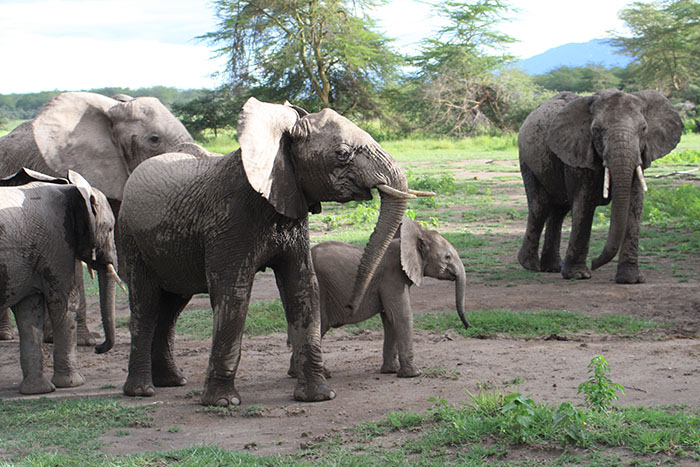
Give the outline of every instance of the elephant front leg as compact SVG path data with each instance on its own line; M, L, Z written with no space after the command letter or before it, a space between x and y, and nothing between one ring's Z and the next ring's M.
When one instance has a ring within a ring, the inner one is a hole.
M13 328L12 323L11 315L11 311L8 307L0 310L0 340L10 340L14 338Z
M561 273L564 279L588 279L592 276L586 262L589 246L593 218L596 206L585 201L585 197L581 196L573 203L572 210L572 227L566 255L565 259L562 265Z
M645 277L640 271L638 263L638 248L641 218L643 205L643 191L637 179L633 185L626 230L622 245L619 254L617 270L615 281L621 284L633 284L645 282Z
M397 377L407 378L420 376L422 373L414 364L414 357L412 337L413 337L413 318L408 291L401 296L401 297L394 301L390 302L389 306L385 307L388 323L391 329L390 334L397 352L398 352L399 368L397 372Z
M288 326L289 337L292 344L294 360L297 376L297 385L294 391L295 400L310 402L329 400L335 398L335 392L329 387L325 378L321 347L321 328L319 291L318 282L312 267L310 251L301 259L281 261L282 265L274 268L277 283L285 310Z
M398 373L399 367L398 352L396 346L396 339L394 335L394 329L385 313L381 313L384 334L383 351L383 362L380 371L382 373Z
M522 267L528 270L537 271L541 271L541 265L538 256L539 243L542 232L549 213L549 201L547 193L529 168L525 165L521 164L521 170L527 198L528 206L528 216L526 230L517 258Z
M54 333L54 373L51 381L56 387L63 388L80 386L86 382L77 370L77 340L75 311L68 308L68 300L61 297L52 297L47 300L46 308L49 315ZM72 289L71 293L76 292Z
M44 302L41 295L33 295L25 298L12 307L19 331L20 363L23 375L23 379L19 387L19 392L23 394L41 394L55 391L55 386L43 374L43 362L41 348L41 343L43 334Z
M94 337L87 327L86 320L86 312L87 308L86 304L84 291L83 268L81 261L76 260L74 269L75 281L76 286L71 293L68 304L71 310L75 312L76 316L77 330L77 345L93 347L97 343ZM45 319L44 324L44 342L49 343L53 343L53 331L50 319Z

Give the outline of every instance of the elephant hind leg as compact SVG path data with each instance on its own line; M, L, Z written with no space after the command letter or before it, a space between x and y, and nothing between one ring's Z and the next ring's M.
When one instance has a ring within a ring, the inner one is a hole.
M0 340L10 340L14 338L13 327L12 325L11 312L9 308L0 310Z
M156 387L164 387L181 386L187 384L187 379L177 367L174 360L172 352L175 338L175 325L178 317L191 298L191 296L183 296L161 291L158 316L156 324L152 349L152 374L153 382Z
M550 212L550 202L549 197L541 184L536 178L530 169L525 165L521 163L521 170L527 197L528 205L528 217L526 230L521 247L518 254L518 261L524 269L535 271L541 271L541 265L538 256L539 243L542 231Z
M44 304L42 295L33 295L25 298L12 307L19 330L20 363L23 375L23 379L19 387L19 392L23 394L41 394L55 391L55 386L43 373L43 363L41 347L41 342L43 334Z
M569 210L568 207L560 206L553 206L547 219L546 225L544 242L540 262L541 271L546 272L560 272L562 260L560 254L561 232L563 221Z

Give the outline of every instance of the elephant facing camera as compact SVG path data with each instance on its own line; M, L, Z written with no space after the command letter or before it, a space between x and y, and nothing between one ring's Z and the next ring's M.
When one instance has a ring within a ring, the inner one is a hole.
M82 278L82 260L98 272L100 305L106 341L94 347L97 353L107 352L113 347L115 338L114 314L116 285L119 281L114 268L116 253L114 241L114 217L106 197L77 173L70 170L66 179L52 177L23 168L15 176L0 180L0 285L0 308L9 307L14 314L19 332L19 350L23 379L19 386L20 394L38 394L52 392L57 387L75 387L83 384L84 380L77 368L77 339L76 310L68 305L77 298L82 290L82 283L75 280L79 273ZM50 319L53 331L53 376L50 381L44 376L41 346L44 325Z
M615 89L607 89L586 97L570 92L560 93L534 110L523 123L518 138L520 166L528 203L528 217L526 230L517 260L525 269L547 272L560 272L565 279L589 279L592 270L597 269L619 256L615 281L623 284L641 283L646 281L638 266L638 248L643 200L647 187L643 172L652 162L673 150L679 142L683 127L680 116L668 99L657 91L647 90L628 94ZM586 266L595 207L611 204L610 226L603 251L592 262L591 269ZM571 232L565 258L561 260L560 245L563 219L571 211ZM543 228L545 232L541 255L537 256Z
M362 247L335 241L321 243L312 248L311 253L319 284L321 304L321 336L325 335L329 329L362 322L377 314L381 316L384 332L382 373L396 373L398 377L416 377L422 373L414 364L412 340L413 322L409 291L412 285L422 286L424 277L455 281L455 301L457 312L465 328L471 327L465 316L466 273L461 259L455 248L438 232L424 229L416 222L405 216L396 237L392 240L358 309L352 314L345 305L352 291L351 284L357 272L363 252ZM297 374L292 357L288 374L293 377ZM329 377L331 373L324 367L325 374Z

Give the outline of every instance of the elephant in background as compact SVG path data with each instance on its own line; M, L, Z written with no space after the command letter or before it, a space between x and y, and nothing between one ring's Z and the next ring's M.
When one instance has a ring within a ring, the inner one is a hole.
M116 275L115 269L116 251L114 240L114 217L106 197L98 190L93 188L76 172L68 171L68 179L57 179L24 168L12 177L0 181L0 306L12 308L19 331L20 363L24 377L18 390L24 394L48 393L59 387L73 387L83 384L84 380L77 370L77 339L75 313L69 306L69 302L77 299L79 284L75 281L76 271L82 272L82 260L98 272L100 305L106 341L94 348L97 353L107 352L114 346L115 330L114 318ZM51 382L43 376L41 343L45 312L52 322L54 337L54 372Z
M534 110L523 123L518 138L520 166L527 197L529 211L526 231L517 259L524 268L535 271L560 272L565 279L588 279L591 275L586 263L595 208L612 202L610 226L605 246L600 256L592 261L592 269L596 269L611 261L619 251L616 283L641 283L645 280L638 267L638 241L644 193L646 189L643 172L654 160L668 154L679 142L683 127L679 114L661 93L651 90L629 93L608 89L586 97L569 92L560 93ZM570 210L572 214L572 228L566 256L563 263L559 252L563 219ZM539 238L546 222L543 250L538 259Z
M201 403L205 405L238 405L241 400L234 381L240 358L242 334L255 273L269 267L274 270L286 316L299 375L293 396L300 401L323 401L336 396L324 379L320 340L320 318L318 284L312 263L309 242L308 212L320 213L322 201L370 200L372 187L380 189L381 203L379 218L360 265L348 306L356 308L402 219L408 199L414 197L399 166L371 136L329 108L311 115L296 106L265 103L251 97L243 107L238 120L239 150L223 156L175 153L158 156L139 165L127 182L118 222L120 235L119 250L130 295L131 351L124 393L133 396L154 396L154 386L173 386L187 383L172 355L176 319L193 294L209 292L214 318L213 340Z
M33 120L22 123L10 133L0 139L0 177L9 176L24 167L56 177L63 177L68 169L78 172L93 186L105 194L109 200L116 218L122 197L123 188L129 175L139 163L155 155L172 151L179 143L193 141L185 128L158 99L151 97L140 97L134 98L121 94L111 98L98 94L86 92L66 92L58 95L45 104ZM95 340L85 324L85 298L81 291L78 302L78 345L95 345ZM9 310L0 310L0 340L11 339L13 335ZM76 278L82 291L83 272Z
M457 312L465 328L471 327L464 314L466 279L465 269L457 251L447 240L436 231L425 230L416 222L404 217L396 239L392 240L357 311L351 314L345 305L351 294L350 284L355 276L363 254L363 247L335 241L321 243L312 248L311 253L319 284L321 304L321 337L330 329L364 321L380 313L384 330L384 336L382 373L396 373L400 377L417 377L422 373L414 366L412 341L413 321L409 292L411 285L421 286L424 277L456 281L455 298ZM293 355L288 374L295 376ZM331 374L325 370L327 378Z

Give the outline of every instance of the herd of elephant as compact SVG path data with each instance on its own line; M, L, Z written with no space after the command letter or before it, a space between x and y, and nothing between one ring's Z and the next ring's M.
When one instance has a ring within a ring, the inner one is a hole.
M285 312L292 351L289 374L298 378L293 397L303 402L333 399L321 353L321 338L329 328L359 322L379 313L385 329L381 371L408 378L421 374L413 363L410 285L421 285L424 276L455 281L455 306L465 327L465 269L457 251L444 237L404 217L408 199L433 194L411 190L400 167L371 136L330 108L311 114L296 106L265 103L250 97L240 112L238 126L239 149L227 155L213 154L194 143L184 126L155 98L108 97L86 92L59 93L36 115L0 140L0 202L0 340L14 339L10 308L18 325L22 394L36 394L85 383L78 370L76 345L96 344L86 325L82 262L98 272L100 308L106 341L94 347L97 353L108 352L115 343L114 294L123 277L129 287L131 347L124 393L131 396L154 396L156 387L184 385L187 381L173 359L176 319L195 293L209 293L214 318L212 343L201 404L223 406L241 404L234 382L240 358L242 335L255 273L272 268ZM612 201L610 230L603 252L592 264L593 270L618 256L617 283L644 282L636 260L645 183L642 170L677 146L683 126L679 116L667 99L654 90L632 94L606 89L588 97L563 92L538 107L527 117L519 133L520 164L529 208L527 228L517 259L525 269L562 273L563 278L590 278L586 262L594 208ZM371 200L374 187L382 198L378 222L365 248L329 241L310 248L308 213L319 213L323 201ZM45 378L42 365L41 340L53 340L53 378ZM563 217L572 212L572 231L564 260L559 253ZM544 247L538 256L540 236L546 223Z

